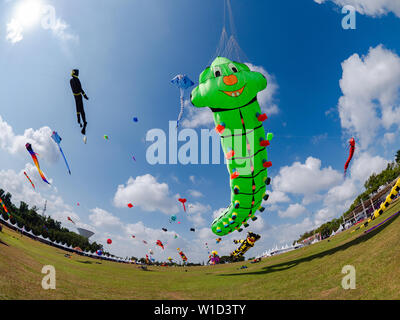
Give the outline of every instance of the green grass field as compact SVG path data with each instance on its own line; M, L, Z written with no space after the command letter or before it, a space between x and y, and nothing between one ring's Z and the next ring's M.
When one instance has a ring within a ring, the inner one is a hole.
M143 300L158 299L204 299L208 300L231 299L394 299L400 299L400 220L397 216L370 233L364 234L365 229L352 233L348 230L331 238L301 249L276 256L263 259L260 263L253 264L247 262L213 266L185 267L150 267L145 271L132 264L122 264L93 259L76 255L71 258L64 257L65 252L30 239L4 227L0 236L0 299L139 299ZM56 270L56 290L42 290L41 283L44 276L41 272L43 265L53 265ZM344 290L340 284L344 276L341 272L344 265L353 265L356 269L356 290ZM372 224L368 228L379 223L400 209L400 202L397 202ZM247 265L248 269L238 270L243 265Z

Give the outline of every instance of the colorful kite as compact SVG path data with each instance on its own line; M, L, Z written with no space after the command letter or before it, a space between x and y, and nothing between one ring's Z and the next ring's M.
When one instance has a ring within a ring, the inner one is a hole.
M132 203L129 203L127 206L130 208L134 207L133 206Z
M209 259L211 265L214 265L219 263L220 259L219 255L218 257L218 252L216 251L212 251L210 256L209 257L210 261Z
M262 201L267 199L266 187L270 182L267 170L273 164L268 160L266 148L273 137L272 133L265 134L263 123L267 118L266 114L262 112L257 100L257 94L266 88L267 80L261 73L251 71L247 65L221 57L217 57L210 66L203 71L199 79L199 84L191 93L191 103L198 108L209 107L213 113L216 129L221 137L221 142L227 162L228 170L230 174L231 204L213 221L211 229L218 236L226 235L235 230L242 231L242 225L247 226L247 219L256 220L255 214L257 210L265 211L261 205Z
M170 223L175 222L177 218L176 215L172 215L169 219L169 221Z
M25 171L24 170L24 174L31 184L34 189L35 189L35 186Z
M39 163L37 158L37 154L33 151L32 146L30 143L26 143L25 147L30 154L33 160L34 164L35 164L40 175L43 181L47 183L48 184L50 184L46 179L42 171L41 171Z
M183 198L179 198L178 201L182 203L184 210L186 213L186 209L185 204L187 200L188 199Z
M178 129L179 123L183 115L184 107L184 94L186 89L188 89L194 85L194 82L191 80L185 75L180 74L171 80L172 85L173 84L180 89L180 105L181 103L180 111L177 122L177 126L176 126Z
M8 210L1 198L0 199L0 203L2 206L5 212L8 214L9 218L13 218L12 217L8 211Z
M355 140L353 137L348 141L349 145L349 155L347 160L344 166L344 177L346 177L347 170L351 160L354 154L355 148Z
M73 223L75 226L75 223L68 215L67 219Z
M396 182L391 191L387 196L384 202L382 202L379 208L375 210L372 216L364 223L360 225L350 232L352 233L360 229L364 228L368 226L370 222L374 220L384 213L391 203L398 195L400 191L400 177Z
M109 139L108 135L104 135L104 139L106 140L110 140Z
M68 163L64 154L60 145L62 139L55 130L53 133L51 137L55 142L58 146L61 153L63 157L69 173L71 176L71 172Z
M241 243L240 247L233 252L231 253L231 257L234 259L240 258L242 256L251 248L253 247L256 241L260 239L261 236L257 234L250 232L248 232L247 237L245 240L234 240L232 241L236 244Z
M156 245L160 246L164 251L164 247L163 243L159 240L157 240Z
M183 261L186 262L188 260L184 253L179 249L181 248L177 248L177 250Z
M217 245L222 239L221 238L217 238L216 241Z

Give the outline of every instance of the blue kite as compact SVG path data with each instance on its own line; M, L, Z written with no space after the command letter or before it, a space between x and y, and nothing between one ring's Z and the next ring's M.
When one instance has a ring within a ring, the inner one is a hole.
M62 139L55 130L53 133L51 137L57 144L61 153L63 157L69 173L71 176L71 172L68 163L64 154L60 145Z
M180 89L180 99L181 107L177 122L177 127L179 126L179 122L181 119L183 115L184 107L184 91L188 89L194 85L194 82L189 78L185 75L179 74L171 80L172 85L173 84Z

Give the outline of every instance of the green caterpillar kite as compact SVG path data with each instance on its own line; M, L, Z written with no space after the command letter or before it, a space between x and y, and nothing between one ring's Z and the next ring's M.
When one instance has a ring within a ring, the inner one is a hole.
M247 65L231 61L227 58L219 57L206 69L202 72L199 78L199 85L192 91L191 98L192 104L197 107L209 107L212 111L216 127L216 131L220 134L222 147L225 155L228 169L231 179L230 183L231 191L231 203L218 218L212 222L212 231L218 235L226 235L235 230L242 231L242 226L248 227L247 219L256 220L255 214L256 210L265 211L261 204L263 200L267 200L266 187L270 182L266 169L273 165L268 161L266 148L273 137L272 133L265 134L262 122L267 119L266 114L261 114L261 110L257 100L257 94L266 88L268 80L260 73L251 71Z

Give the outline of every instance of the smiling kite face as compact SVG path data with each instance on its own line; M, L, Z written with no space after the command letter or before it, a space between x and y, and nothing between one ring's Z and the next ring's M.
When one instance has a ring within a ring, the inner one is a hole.
M199 85L192 91L191 98L192 104L197 107L206 107L228 109L244 106L255 98L257 93L265 89L267 85L267 81L261 73L251 71L247 65L232 61L226 58L218 57L214 61L207 69L202 72L199 79Z

